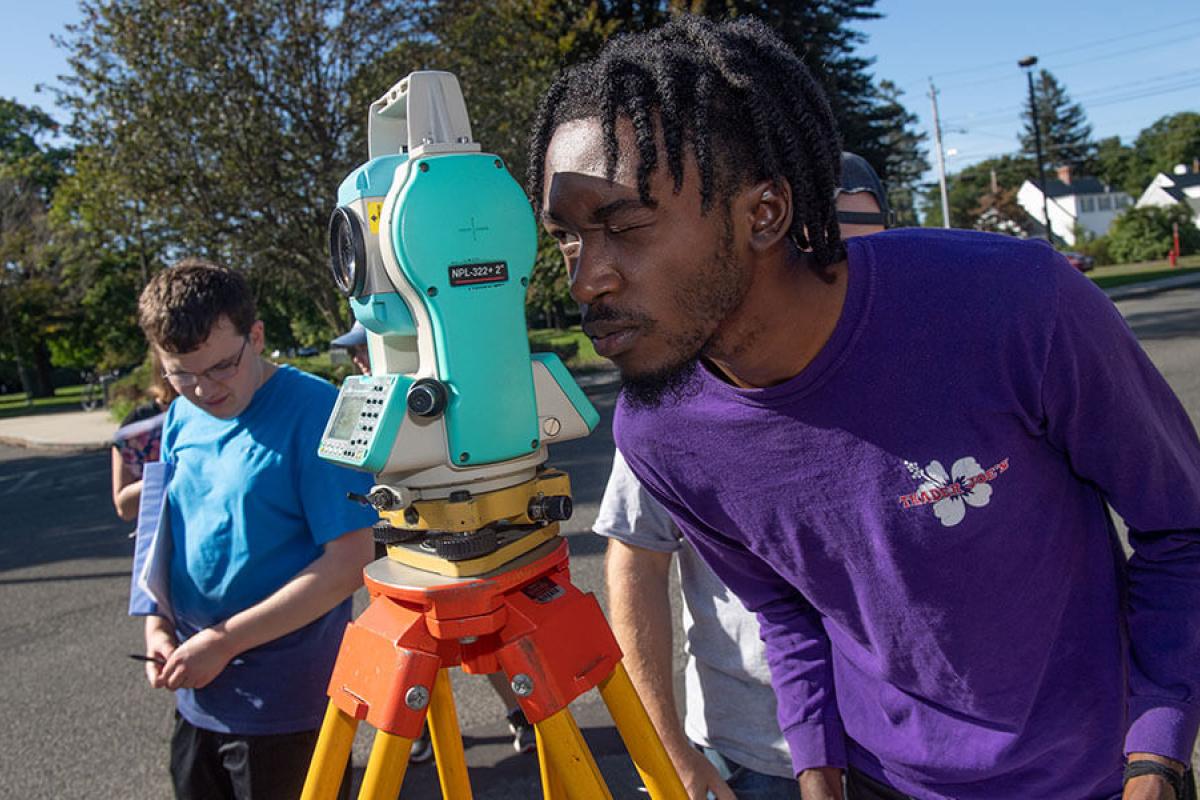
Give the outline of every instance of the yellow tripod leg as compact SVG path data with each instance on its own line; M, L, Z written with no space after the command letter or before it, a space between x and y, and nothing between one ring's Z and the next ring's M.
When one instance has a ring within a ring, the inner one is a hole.
M542 786L550 785L553 790L565 789L568 797L574 800L613 800L591 753L583 739L582 735L568 709L564 708L534 726L545 760L542 772L544 780L548 770L552 782Z
M618 662L612 674L599 683L599 689L617 728L652 800L687 800L687 795L674 767L641 702L623 665Z
M406 772L413 739L411 739L377 730L375 739L365 772L359 795L360 800L393 800L397 797Z
M358 721L338 708L334 703L329 702L302 792L301 800L333 800L337 795L349 760Z
M449 673L447 669L441 668L433 685L427 719L443 798L470 800L472 795Z
M558 777L558 774L550 769L550 764L545 737L539 728L535 726L539 772L543 789L543 800L567 800L568 796Z

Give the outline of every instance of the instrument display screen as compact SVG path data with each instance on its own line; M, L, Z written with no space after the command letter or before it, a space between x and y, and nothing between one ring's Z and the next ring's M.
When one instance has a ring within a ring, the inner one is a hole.
M362 411L366 399L365 395L343 395L337 414L330 428L329 439L348 440Z

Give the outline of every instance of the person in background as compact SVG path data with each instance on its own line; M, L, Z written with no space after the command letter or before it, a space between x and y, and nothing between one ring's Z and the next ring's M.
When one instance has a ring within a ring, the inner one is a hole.
M624 662L691 799L704 800L709 794L717 800L766 800L799 796L786 742L776 720L776 703L757 620L719 580L684 539L664 509L641 486L618 451L593 530L608 539L605 568L612 627L624 654ZM837 198L839 224L844 236L874 234L885 229L887 200L880 179L864 158L843 152L841 180ZM678 566L683 603L683 632L685 639L685 718L681 725L676 708L672 651L673 629L668 591L673 555Z
M890 211L885 188L877 173L865 159L855 153L843 152L841 156L841 176L836 194L837 219L841 238L845 239L879 232L890 226Z
M352 361L362 375L369 375L371 371L368 353L366 330L361 323L356 320L350 330L330 342L332 347L344 348Z
M350 595L362 584L362 570L372 557L371 511L347 500L347 494L369 492L370 476L319 459L315 454L337 394L325 380L263 359L265 332L248 285L238 273L199 259L187 259L154 275L139 299L139 322L160 359L164 376L182 397L169 408L163 429L161 457L173 467L165 495L170 544L169 609L152 608L144 624L146 678L152 687L174 691L177 714L170 749L170 769L177 798L293 799L300 793L327 703L327 685L351 611Z
M145 463L158 460L161 442L162 426L166 411L178 394L164 377L155 350L151 348L148 358L150 373L149 393L151 401L136 407L124 418L114 437L111 462L113 504L119 519L131 522L137 518L142 490L142 470Z

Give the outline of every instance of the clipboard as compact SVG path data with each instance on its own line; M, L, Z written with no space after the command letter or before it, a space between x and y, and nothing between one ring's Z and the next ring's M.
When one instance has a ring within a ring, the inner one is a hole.
M167 491L173 467L167 461L146 462L143 472L143 485L136 532L136 541L132 568L128 615L133 616L160 615L175 622L170 600L170 571L172 544L167 501Z

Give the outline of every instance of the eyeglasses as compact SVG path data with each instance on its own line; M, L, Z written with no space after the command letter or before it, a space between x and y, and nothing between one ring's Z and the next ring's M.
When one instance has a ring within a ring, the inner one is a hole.
M178 389L190 388L198 384L201 378L205 378L213 382L222 382L231 378L238 372L245 348L249 341L249 337L244 337L242 345L236 357L225 360L199 373L178 372L174 373L163 372L163 377Z

